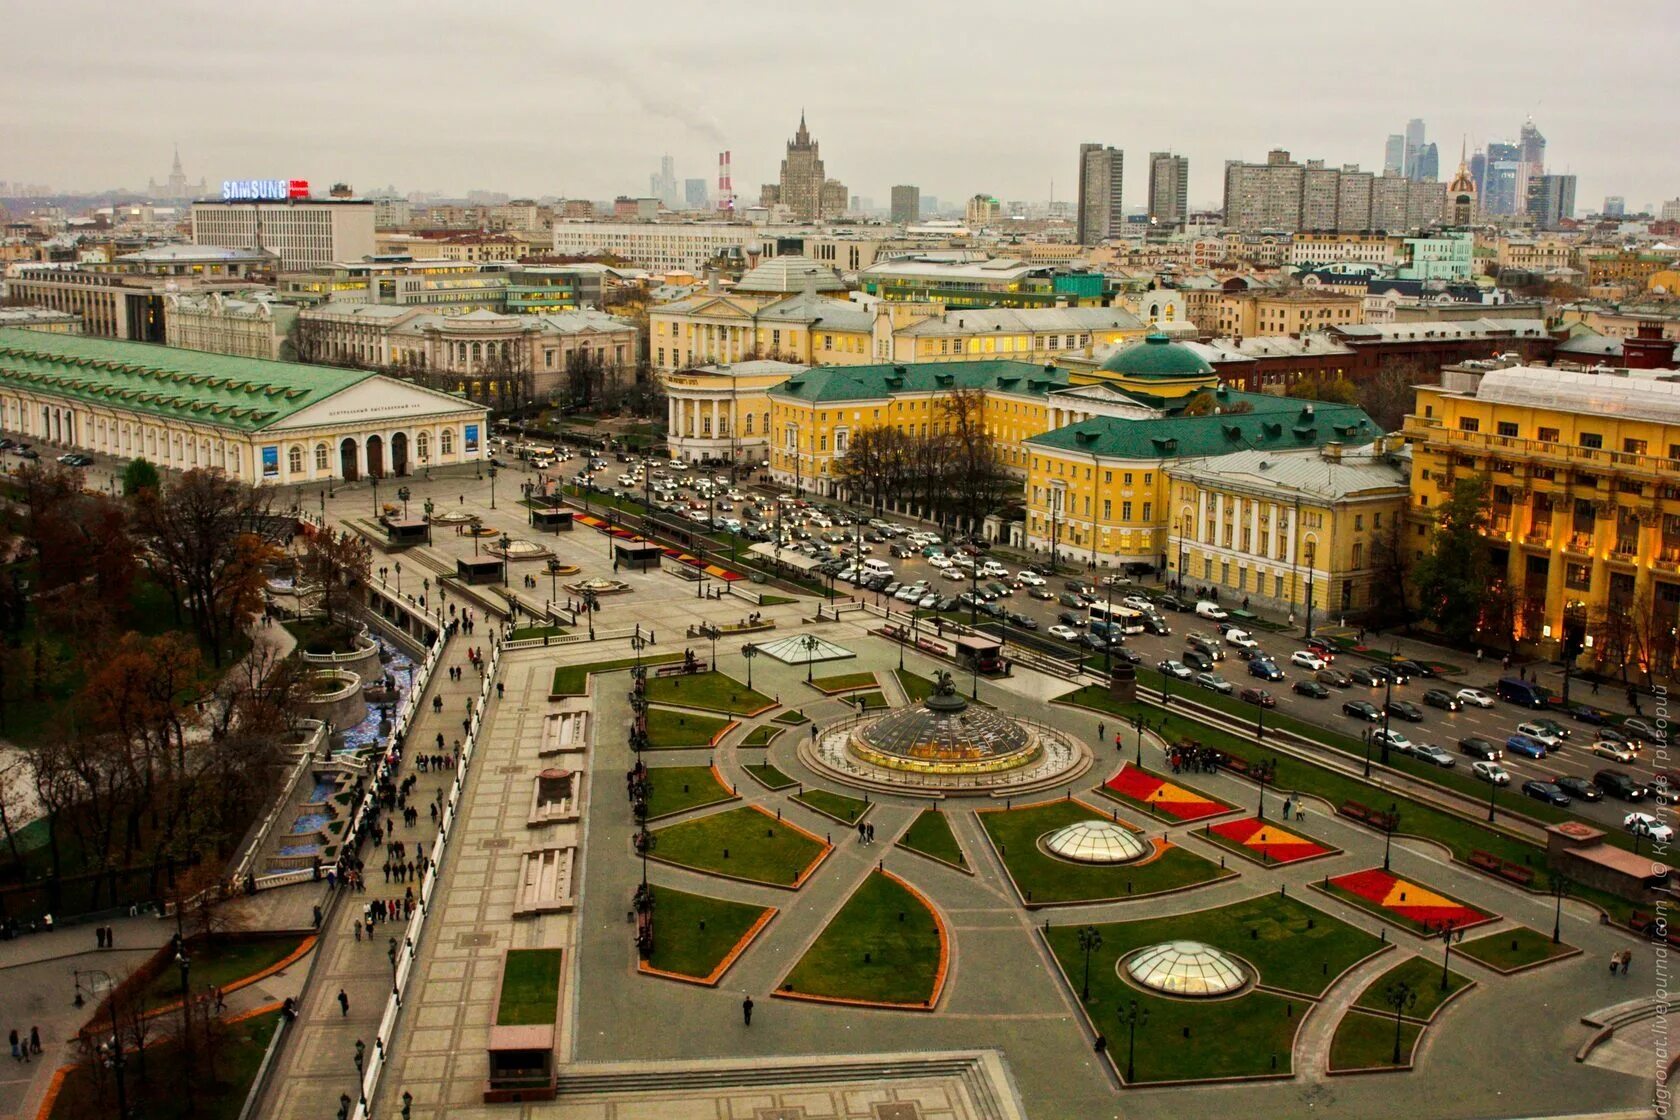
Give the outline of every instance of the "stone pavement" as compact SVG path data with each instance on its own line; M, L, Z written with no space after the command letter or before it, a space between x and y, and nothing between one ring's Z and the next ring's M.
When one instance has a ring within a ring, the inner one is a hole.
M391 990L390 937L402 938L405 923L396 920L374 925L372 939L356 937L366 903L376 898L400 901L408 885L418 890L418 877L401 884L384 876L385 848L363 844L365 892L356 893L340 887L328 911L294 1029L285 1037L257 1110L256 1116L312 1118L336 1116L340 1094L359 1095L359 1079L353 1062L355 1040L360 1039L372 1050L379 1021ZM398 778L417 777L407 803L420 809L417 825L409 829L397 815L391 839L406 843L408 860L429 849L438 829L426 809L440 791L447 792L455 777L452 769L417 770L415 755L437 751L436 735L444 734L445 754L459 737L467 699L477 697L480 677L466 657L468 646L490 645L488 623L472 635L460 634L447 640L443 654L417 710ZM452 682L446 669L454 664L463 667L463 680ZM342 990L349 999L348 1016L342 1012L336 996ZM433 696L443 697L442 713L433 713Z

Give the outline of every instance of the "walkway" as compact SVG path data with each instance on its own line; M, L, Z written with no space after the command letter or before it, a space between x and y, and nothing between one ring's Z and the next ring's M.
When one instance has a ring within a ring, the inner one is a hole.
M302 1000L299 1019L282 1046L255 1115L281 1117L329 1117L336 1114L341 1094L357 1095L359 1081L354 1063L355 1043L360 1038L370 1049L390 991L391 965L387 954L391 935L401 936L402 923L377 923L371 940L356 937L366 903L376 898L400 901L408 884L418 887L418 877L403 884L388 881L383 872L386 852L380 847L365 844L359 854L365 864L366 892L353 894L341 888L324 924ZM480 677L467 658L468 647L489 644L487 624L472 635L460 634L447 640L438 668L421 699L398 779L416 778L407 803L421 810L415 827L405 827L398 815L390 839L407 843L408 859L430 845L437 833L426 807L453 782L453 769L417 770L414 754L435 752L440 732L447 747L462 736L461 723L468 699L476 699ZM448 666L461 666L463 680L450 681ZM342 1011L337 997L342 990L348 998L348 1014ZM433 697L443 699L442 713L433 713Z

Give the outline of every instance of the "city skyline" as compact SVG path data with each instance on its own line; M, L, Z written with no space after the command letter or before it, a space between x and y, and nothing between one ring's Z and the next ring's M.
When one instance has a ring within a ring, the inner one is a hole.
M917 183L926 194L955 200L983 192L1007 199L1075 199L1078 144L1094 135L1141 160L1154 150L1176 151L1190 160L1189 205L1198 209L1219 199L1225 160L1259 161L1272 146L1380 172L1383 136L1399 122L1422 117L1436 137L1511 137L1530 113L1548 139L1548 168L1578 174L1582 197L1626 196L1635 206L1673 196L1680 187L1680 152L1649 143L1680 84L1664 61L1680 46L1680 19L1658 4L1617 6L1642 33L1614 43L1571 36L1565 20L1536 20L1533 4L1519 8L1535 31L1512 58L1493 52L1514 4L1369 13L1356 30L1362 40L1402 37L1440 9L1458 28L1431 65L1477 75L1473 90L1455 81L1421 81L1405 56L1334 49L1351 30L1313 20L1256 20L1238 42L1207 41L1183 59L1162 50L1130 60L1117 76L1093 58L1085 96L1066 97L1067 56L1021 57L1007 36L979 36L948 58L921 49L940 16L879 6L901 33L870 53L887 82L831 64L793 63L796 31L759 27L749 40L732 34L728 20L699 19L675 4L653 3L664 43L660 73L637 71L642 29L581 15L578 28L539 25L520 39L468 24L439 37L424 4L408 23L345 23L325 47L308 19L281 26L248 11L226 10L211 27L187 17L187 4L158 4L157 24L178 26L136 64L132 38L88 3L19 12L0 54L0 85L20 107L0 130L0 179L48 183L65 192L137 188L162 173L177 142L192 180L279 176L463 195L470 189L588 198L641 193L661 155L673 156L677 178L712 177L718 150L731 149L740 183L772 182L801 109L853 193L885 200L894 183ZM533 132L531 118L500 113L479 72L449 67L447 59L478 50L502 52L530 103L590 104L589 114L568 113L565 129ZM1005 60L1022 76L1008 91L967 97L964 110L902 130L884 129L896 105L930 102L945 84ZM329 77L359 67L374 88L398 83L416 66L434 66L419 117L403 109L345 111ZM1316 56L1314 81L1358 80L1367 93L1347 105L1236 76L1270 51L1279 59ZM1087 4L1040 13L1044 41L1079 41L1081 22L1103 10ZM1596 51L1605 63L1589 97L1560 98L1554 76L1593 64ZM538 63L551 44L582 31L594 48L558 67ZM30 44L75 40L79 65L70 70ZM109 114L118 74L125 96L152 106L146 115ZM288 60L269 97L250 69L276 57ZM703 81L718 51L728 51L734 81ZM1140 174L1127 184L1125 208L1142 209L1148 185ZM1212 19L1239 6L1212 1L1198 6ZM976 10L1007 18L1006 5L979 3ZM761 91L784 86L789 97L768 101Z

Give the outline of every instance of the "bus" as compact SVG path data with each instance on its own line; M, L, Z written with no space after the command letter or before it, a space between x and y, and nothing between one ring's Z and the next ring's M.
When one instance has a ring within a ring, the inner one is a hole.
M1103 623L1102 628L1111 636L1117 633L1127 635L1142 634L1145 630L1145 621L1142 612L1117 605L1110 606L1102 602L1095 602L1089 608L1088 624L1094 629L1100 629L1094 624Z

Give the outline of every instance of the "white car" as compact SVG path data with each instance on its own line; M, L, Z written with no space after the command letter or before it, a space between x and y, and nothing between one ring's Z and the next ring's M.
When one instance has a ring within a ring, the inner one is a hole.
M1385 730L1380 728L1372 731L1371 738L1372 744L1379 747L1386 741L1390 749L1402 753L1411 753L1414 749L1413 744L1404 734L1392 729Z
M994 578L1007 578L1010 574L1007 568L998 562L989 560L981 566L980 573L983 577Z
M933 609L941 600L941 596L937 593L929 593L916 602L919 609Z
M1511 775L1499 763L1483 760L1478 760L1472 764L1472 774L1478 779L1490 782L1495 785L1508 785L1511 781Z
M1215 602L1208 600L1196 602L1194 612L1197 616L1213 620L1222 620L1228 617L1228 613Z
M1662 843L1673 839L1674 831L1671 826L1646 813L1633 812L1626 815L1623 820L1624 828L1634 835L1645 837Z
M1311 650L1299 650L1292 653L1290 660L1291 664L1307 668L1316 671L1327 668L1328 664L1320 655Z
M941 575L943 578L955 581L960 581L968 579L968 575L955 565L941 569Z
M1122 599L1120 605L1128 609L1146 613L1154 611L1154 606L1151 600L1143 596L1131 595Z
M953 566L953 561L948 557L941 554L928 557L928 563L932 566L941 569L947 569Z
M1259 644L1248 632L1234 628L1227 631L1224 636L1225 643L1233 647L1251 649L1259 649Z
M1524 722L1516 726L1517 733L1524 735L1541 743L1550 751L1559 749L1562 745L1561 737L1544 725L1532 722Z
M1457 690L1456 697L1462 704L1487 709L1495 706L1495 701L1491 695L1480 689L1467 687Z
M1638 756L1627 744L1609 740L1601 740L1594 743L1591 750L1596 755L1624 763L1631 763L1636 761Z
M1165 675L1182 680L1190 679L1193 675L1193 671L1181 662L1177 660L1167 660L1158 663L1157 668Z
M1047 582L1044 577L1030 570L1022 570L1017 573L1016 578L1019 582L1027 586L1038 587L1045 586Z
M1049 627L1047 631L1049 635L1073 642L1079 638L1079 632L1073 628L1064 624L1057 624Z

